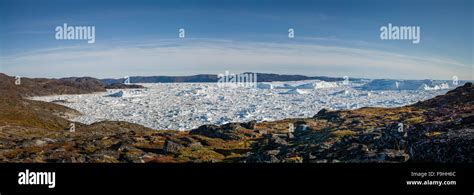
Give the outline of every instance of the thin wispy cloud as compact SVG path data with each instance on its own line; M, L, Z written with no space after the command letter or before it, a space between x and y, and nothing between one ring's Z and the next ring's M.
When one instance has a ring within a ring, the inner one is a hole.
M431 79L450 79L454 76L464 79L472 80L472 64L464 64L451 59L444 59L431 56L423 57L365 49L314 44L294 43L249 42L214 39L170 39L164 40L148 41L144 43L131 43L114 45L98 44L92 47L88 45L64 48L52 48L10 56L3 56L0 62L4 72L17 75L35 77L92 76L101 78L120 77L131 75L187 75L208 73L215 74L228 70L236 72L244 72L248 71L293 74L362 77L367 78Z

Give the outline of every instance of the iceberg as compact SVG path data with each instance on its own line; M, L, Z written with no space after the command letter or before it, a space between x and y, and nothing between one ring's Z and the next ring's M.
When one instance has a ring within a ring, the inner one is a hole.
M274 89L274 86L270 83L257 83L257 88L260 89Z
M334 96L350 96L351 94L351 92L350 91L345 89L346 90L340 90L342 91L335 92L330 95Z
M146 94L141 90L127 90L129 91L119 90L121 91L114 92L110 94L104 96L107 97L120 97L124 98L129 97L138 97L143 96Z
M111 94L109 94L104 97L123 97L124 93L123 91L119 91Z
M424 85L423 89L426 90L438 90L449 89L449 85L446 83L441 83L443 84L432 86L432 87L425 84Z
M366 90L433 90L448 89L451 87L444 81L422 80L401 80L381 79L375 79L364 85L359 89Z
M319 82L314 82L303 84L295 87L298 89L316 89L331 88L338 87L338 84L336 82L332 82L318 81Z
M304 90L298 89L291 89L286 92L280 93L281 94L305 94L310 93Z

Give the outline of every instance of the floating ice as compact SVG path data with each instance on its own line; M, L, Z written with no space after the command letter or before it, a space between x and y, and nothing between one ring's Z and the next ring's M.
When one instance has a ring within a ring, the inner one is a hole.
M423 89L426 90L436 90L449 89L449 85L446 83L442 83L442 84L431 86L433 87L426 85L428 84L424 84L424 85Z
M142 84L147 89L131 89L111 90L101 93L37 97L32 99L51 102L57 99L56 103L67 106L79 111L84 114L72 120L88 124L104 120L114 120L125 121L139 124L156 129L164 129L187 130L206 124L224 124L230 122L243 122L252 120L261 121L268 121L298 117L313 117L321 108L334 109L356 109L362 107L392 107L411 104L448 92L441 85L438 90L426 90L423 82L416 84L421 89L415 90L387 90L387 88L393 88L394 82L367 81L346 85L312 80L310 81L282 82L270 82L263 88L226 88L220 87L215 83L168 83ZM369 86L380 90L365 90ZM399 87L406 87L406 84L399 83ZM434 87L431 83L427 83L427 87ZM378 87L374 87L377 83Z
M368 90L442 90L456 87L454 86L450 86L446 81L432 80L399 80L379 79L375 79L366 84L362 86L361 85L361 89Z
M120 97L124 98L131 97L140 97L145 95L145 92L143 90L139 89L130 89L126 91L121 90L113 92L110 94L104 96L107 97Z
M270 83L257 83L257 88L262 89L272 89L275 87Z
M321 81L317 82L313 82L300 85L295 88L302 89L314 89L331 88L336 87L339 85L335 82L330 82Z
M298 89L290 89L289 91L281 93L279 94L307 94L308 92L304 90Z
M110 94L106 95L106 97L123 97L124 94L123 91L117 91L117 92Z

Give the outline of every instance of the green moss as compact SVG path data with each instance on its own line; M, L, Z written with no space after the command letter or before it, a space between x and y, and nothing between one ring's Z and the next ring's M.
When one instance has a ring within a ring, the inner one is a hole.
M207 148L203 147L198 148L194 147L195 148L184 148L180 151L178 156L177 159L181 161L192 161L211 162L217 162L222 161L225 157L221 154Z
M293 157L287 158L283 161L286 163L301 163L303 162L303 158L299 156L297 156Z
M336 137L337 138L342 138L347 136L351 136L357 134L353 131L349 130L339 130L331 132L332 136Z
M443 134L446 132L433 131L435 132L429 132L425 134L426 136L431 137L435 137Z
M411 124L415 124L424 122L425 120L424 118L420 116L415 116L417 117L412 117L406 120L407 123Z

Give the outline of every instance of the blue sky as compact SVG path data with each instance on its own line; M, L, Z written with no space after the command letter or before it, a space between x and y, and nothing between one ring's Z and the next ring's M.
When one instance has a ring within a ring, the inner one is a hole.
M0 66L0 72L15 75L39 77L93 76L101 78L134 75L188 75L206 73L218 74L228 70L236 72L255 71L294 74L361 77L372 78L428 79L449 79L455 75L462 79L473 79L473 1L466 0L426 1L410 1L406 0L381 2L373 0L359 1L340 0L336 1L268 1L258 0L230 1L145 1L141 0L103 1L78 0L68 1L47 0L43 1L0 0ZM380 40L380 27L390 23L396 25L421 26L421 43L413 44L409 41ZM96 43L88 44L81 40L56 40L54 28L65 23L76 25L91 25L96 27ZM178 39L178 28L186 29L186 39ZM295 29L295 39L287 39L288 28Z

